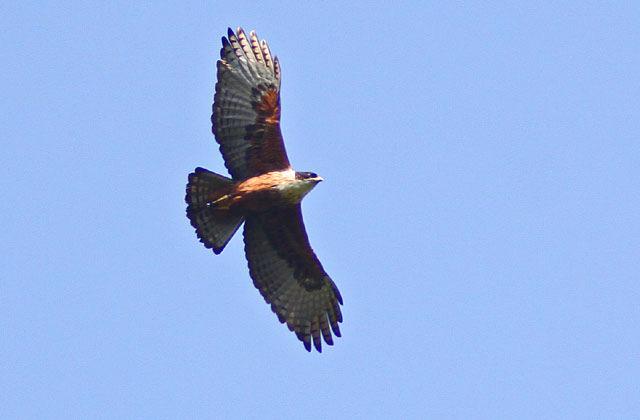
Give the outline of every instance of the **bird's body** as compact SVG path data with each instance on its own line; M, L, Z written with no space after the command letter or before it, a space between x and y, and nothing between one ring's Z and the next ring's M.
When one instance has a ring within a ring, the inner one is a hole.
M289 162L280 130L280 66L277 58L273 57L265 40L259 41L254 32L247 35L240 27L235 33L229 28L228 37L222 37L221 60L217 62L218 78L211 120L214 134L218 143L231 179L199 167L190 175L186 190L187 214L201 242L217 254L221 252L243 222L245 247L250 273L255 285L281 321L289 327L310 351L312 340L316 350L321 351L321 336L328 345L333 345L332 335L341 336L338 324L343 321L340 309L342 298L336 286L327 274L310 246L302 218L301 201L322 179L313 172L294 172Z
M220 209L240 211L252 211L257 212L279 207L285 207L298 204L302 199L316 184L322 180L320 177L302 178L292 170L274 171L252 177L237 183L221 196L212 195L211 205Z

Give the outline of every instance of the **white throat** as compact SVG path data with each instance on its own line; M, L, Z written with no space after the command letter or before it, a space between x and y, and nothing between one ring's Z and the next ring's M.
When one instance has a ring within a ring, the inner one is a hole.
M305 180L295 180L297 181L277 186L277 190L278 188L286 198L287 200L295 203L299 203L308 193L310 191L315 187L316 183Z

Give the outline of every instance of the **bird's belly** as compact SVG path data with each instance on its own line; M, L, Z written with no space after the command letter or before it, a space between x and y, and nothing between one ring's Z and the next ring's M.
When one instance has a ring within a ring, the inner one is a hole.
M298 204L302 199L310 190L306 185L300 186L295 183L283 185L247 192L236 198L234 207L240 208L251 211L263 211L277 207L287 207L293 205Z

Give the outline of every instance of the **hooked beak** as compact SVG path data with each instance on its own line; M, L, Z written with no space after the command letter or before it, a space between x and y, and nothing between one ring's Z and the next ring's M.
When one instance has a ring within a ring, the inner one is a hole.
M324 179L322 177L318 176L313 179L316 183L322 182Z

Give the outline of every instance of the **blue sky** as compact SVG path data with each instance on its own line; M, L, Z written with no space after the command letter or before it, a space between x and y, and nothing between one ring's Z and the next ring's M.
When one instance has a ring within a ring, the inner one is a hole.
M519 3L336 3L260 2L260 6L226 2L109 2L0 5L2 168L0 211L0 417L5 418L570 418L630 418L640 412L640 187L640 7L633 2ZM198 165L225 173L210 127L209 119L220 39L227 27L240 25L266 38L283 65L282 126L290 158L296 169L317 171L326 180L305 199L303 208L312 245L344 296L342 338L321 354L309 353L274 316L250 282L240 235L217 257L198 242L184 214L185 175Z

